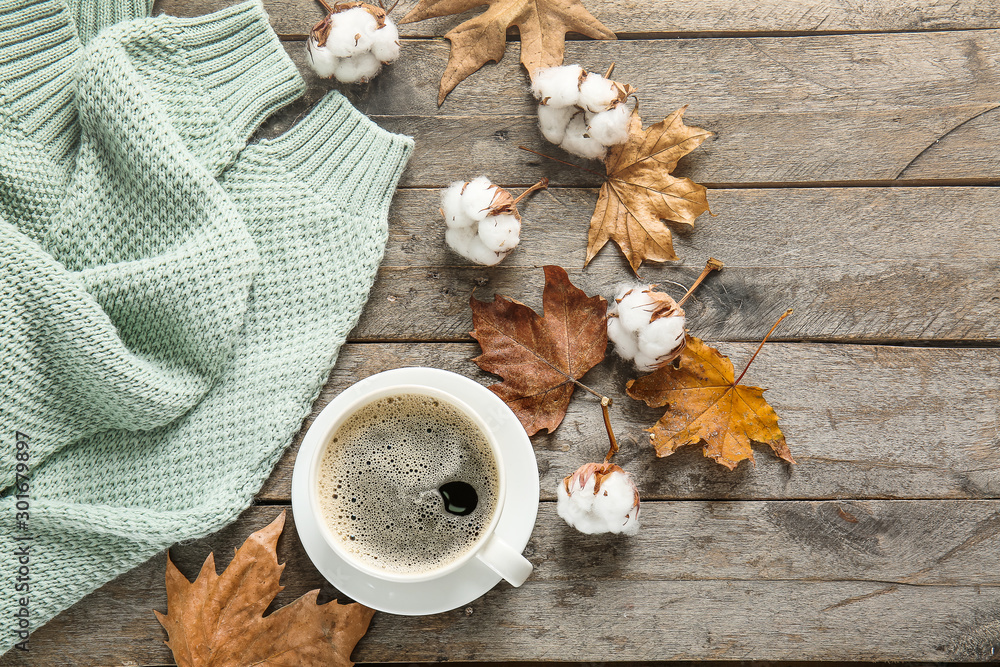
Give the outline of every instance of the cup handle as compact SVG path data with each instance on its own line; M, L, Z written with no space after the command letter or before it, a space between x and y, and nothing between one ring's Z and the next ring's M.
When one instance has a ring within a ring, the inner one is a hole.
M480 560L514 587L519 587L527 579L533 568L532 564L518 552L495 534L493 534L476 554Z

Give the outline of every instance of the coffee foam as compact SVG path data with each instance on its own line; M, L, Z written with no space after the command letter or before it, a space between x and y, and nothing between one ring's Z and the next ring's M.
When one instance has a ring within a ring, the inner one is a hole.
M318 493L321 516L344 550L367 565L397 573L415 574L432 571L460 557L476 544L491 521L499 494L499 474L489 443L476 425L455 407L434 397L409 394L383 398L357 410L333 435L320 462L318 480ZM480 499L474 512L461 517L447 512L438 488L450 481L462 481L473 485Z

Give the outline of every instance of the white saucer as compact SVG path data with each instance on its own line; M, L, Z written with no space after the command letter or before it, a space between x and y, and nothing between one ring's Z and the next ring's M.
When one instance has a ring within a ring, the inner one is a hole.
M539 497L538 470L533 448L519 420L502 400L485 387L466 377L444 370L420 367L395 369L376 374L351 386L330 402L317 417L304 438L296 458L292 481L292 503L297 531L307 554L322 575L340 591L354 600L379 611L403 615L422 615L443 612L462 606L480 597L501 581L501 577L475 557L456 571L429 581L406 583L385 582L357 569L334 552L314 526L319 525L309 503L308 462L324 443L322 435L345 407L363 394L395 385L422 385L454 393L476 412L497 435L506 468L506 489L504 506L495 531L505 542L519 552L526 546L536 519Z

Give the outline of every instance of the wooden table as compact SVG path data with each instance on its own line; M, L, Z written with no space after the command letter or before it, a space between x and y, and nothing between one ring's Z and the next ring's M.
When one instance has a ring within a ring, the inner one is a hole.
M635 539L574 533L555 515L554 488L562 477L607 448L599 408L580 392L556 433L534 437L544 496L527 554L537 569L521 590L503 584L464 609L419 619L378 614L353 656L359 661L635 661L684 659L978 661L1000 656L1000 196L1000 5L993 0L841 2L837 0L605 0L584 3L622 38L616 42L570 41L566 60L601 72L614 61L618 79L637 86L647 124L687 103L687 122L712 130L717 136L681 162L679 172L707 185L715 217L700 218L694 232L675 235L680 262L642 269L642 275L679 296L711 255L727 263L687 308L690 328L731 356L739 368L780 312L796 308L750 370L747 381L767 387L798 465L788 467L764 451L730 473L691 448L666 459L655 459L643 431L660 415L623 395L629 367L609 357L586 380L617 398L612 412L623 444L619 462L636 476L643 498L643 529ZM436 87L450 48L439 36L458 21L449 17L406 26L402 60L370 85L342 89L360 109L386 128L416 136L416 150L392 207L388 248L378 283L314 410L359 378L398 366L429 364L491 383L469 360L479 349L470 337L469 291L487 299L495 290L540 307L541 265L562 264L582 289L607 295L630 271L612 245L582 269L587 226L599 179L517 150L519 143L543 149L515 42L502 62L471 76L438 108ZM87 597L34 634L25 665L172 665L152 609L165 610L163 553ZM437 209L440 186L482 173L517 189L549 175L553 187L522 206L526 223L519 249L495 269L471 266L446 250ZM171 549L182 571L193 577L210 550L222 568L245 537L287 508L297 439L239 522L209 538ZM263 134L279 134L332 86L313 77L304 62L303 35L322 13L312 0L268 0L270 19L309 82L307 96L268 123ZM279 560L288 561L279 606L318 586L326 599L337 595L308 561L290 526L279 544ZM229 0L160 0L156 10L194 16L229 4Z

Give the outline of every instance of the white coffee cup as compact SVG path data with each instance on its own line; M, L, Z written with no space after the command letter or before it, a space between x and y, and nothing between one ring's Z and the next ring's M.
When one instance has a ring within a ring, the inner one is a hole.
M532 572L532 564L497 534L496 529L504 510L508 482L503 449L497 440L504 435L498 432L475 410L453 392L437 387L418 384L401 384L374 388L360 393L349 404L336 406L336 414L327 414L326 408L316 419L303 440L302 451L310 451L310 457L307 462L309 514L316 519L316 528L329 548L341 559L352 567L368 576L381 581L399 583L414 583L434 580L456 572L474 558L480 561L514 586L520 586ZM366 406L385 398L404 395L421 395L438 399L460 411L485 437L495 461L498 475L498 492L495 507L489 521L478 540L460 555L433 569L415 573L401 572L375 567L352 554L325 521L318 490L318 483L320 463L334 435L350 417ZM296 473L300 469L297 460Z

